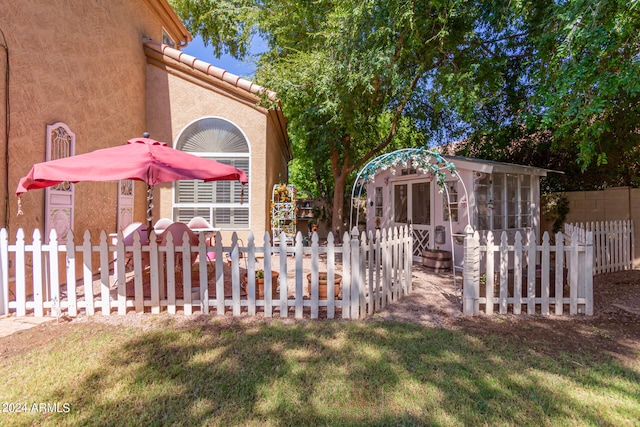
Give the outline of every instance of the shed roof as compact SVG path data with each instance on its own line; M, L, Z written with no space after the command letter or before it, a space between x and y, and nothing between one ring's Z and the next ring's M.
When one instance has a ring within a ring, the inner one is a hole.
M555 173L562 173L564 172L547 169L524 165L474 158L459 156L443 155L442 157L452 162L458 167L485 173L512 173L545 176L550 172Z

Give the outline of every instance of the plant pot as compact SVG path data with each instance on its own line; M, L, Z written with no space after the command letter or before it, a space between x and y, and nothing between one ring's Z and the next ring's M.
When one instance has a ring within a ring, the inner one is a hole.
M327 272L319 272L318 287L318 296L319 300L325 300L328 298L327 287ZM334 274L334 299L337 300L341 299L341 283L342 277L338 274ZM312 294L311 273L307 274L308 284L308 293L310 297Z
M452 253L449 251L440 250L436 251L426 250L422 250L423 260L423 264L427 269L438 273L448 271L452 268Z
M264 289L265 279L256 277L255 281L256 287L256 299L264 299L265 295ZM279 273L272 270L272 299L279 299L278 284ZM248 276L244 274L243 279L243 290L248 293Z

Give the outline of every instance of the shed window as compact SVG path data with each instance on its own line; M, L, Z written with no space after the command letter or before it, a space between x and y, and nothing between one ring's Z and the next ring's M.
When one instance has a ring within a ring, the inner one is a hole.
M494 230L527 228L532 226L532 195L531 176L515 174L493 173L476 177L475 187L476 209L476 225L479 230Z
M378 217L382 217L383 213L383 191L382 187L375 187L375 216Z
M186 222L197 215L203 217L216 227L222 229L249 229L250 206L249 199L249 186L245 186L244 195L242 185L237 181L224 181L204 182L197 180L186 180L174 182L174 193L173 216L175 221ZM177 149L244 170L249 178L250 164L249 144L243 133L233 124L221 118L204 118L192 123L184 129L177 141Z
M458 200L457 181L452 181L450 182L446 182L445 186L446 185L449 196L449 202L444 194L443 201L443 221L449 221L450 217L452 222L458 222Z

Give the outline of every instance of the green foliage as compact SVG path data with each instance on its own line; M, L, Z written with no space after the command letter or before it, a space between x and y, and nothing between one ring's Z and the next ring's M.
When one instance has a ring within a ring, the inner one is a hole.
M268 42L269 50L260 56L255 81L278 93L297 160L291 166L292 181L316 195L332 199L334 227L342 225L345 192L356 171L376 155L403 146L433 145L433 141L470 136L471 151L482 157L531 164L583 175L577 180L564 180L569 186L578 181L595 186L613 183L631 184L637 180L640 103L640 31L640 8L638 0L492 1L321 0L310 2L295 0L227 0L221 1L171 0L189 29L213 44L216 54L227 52L239 57L247 55L250 35L258 33Z
M212 44L215 55L219 57L223 54L228 53L237 58L246 57L249 53L250 41L253 30L253 19L257 6L253 0L169 0L170 4L180 17L191 33L201 35L205 45Z
M543 213L548 221L553 221L552 234L554 235L563 229L563 225L570 210L569 205L569 200L565 195L558 193L553 193L549 194L544 194L542 202L542 207Z
M578 146L578 159L584 170L594 159L598 166L607 164L607 154L613 151L628 150L640 142L637 130L637 118L640 113L640 61L638 55L640 44L640 9L638 1L617 0L579 1L574 0L551 5L540 30L532 40L541 55L533 76L537 85L536 102L546 127L554 129L559 142Z

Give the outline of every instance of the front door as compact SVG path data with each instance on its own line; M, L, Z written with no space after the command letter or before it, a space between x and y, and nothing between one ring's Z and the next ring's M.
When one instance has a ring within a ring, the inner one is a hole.
M58 241L66 241L66 237L68 232L73 229L74 209L74 186L69 182L64 182L45 189L45 232L44 241L48 244L50 231L55 228L57 234ZM63 123L58 122L52 125L47 125L46 158L47 161L69 157L74 155L75 147L75 134Z
M418 262L422 260L422 251L430 247L431 227L431 181L421 181L417 182L398 182L393 185L393 220L394 224L399 226L407 224L412 224L413 232L413 260Z

